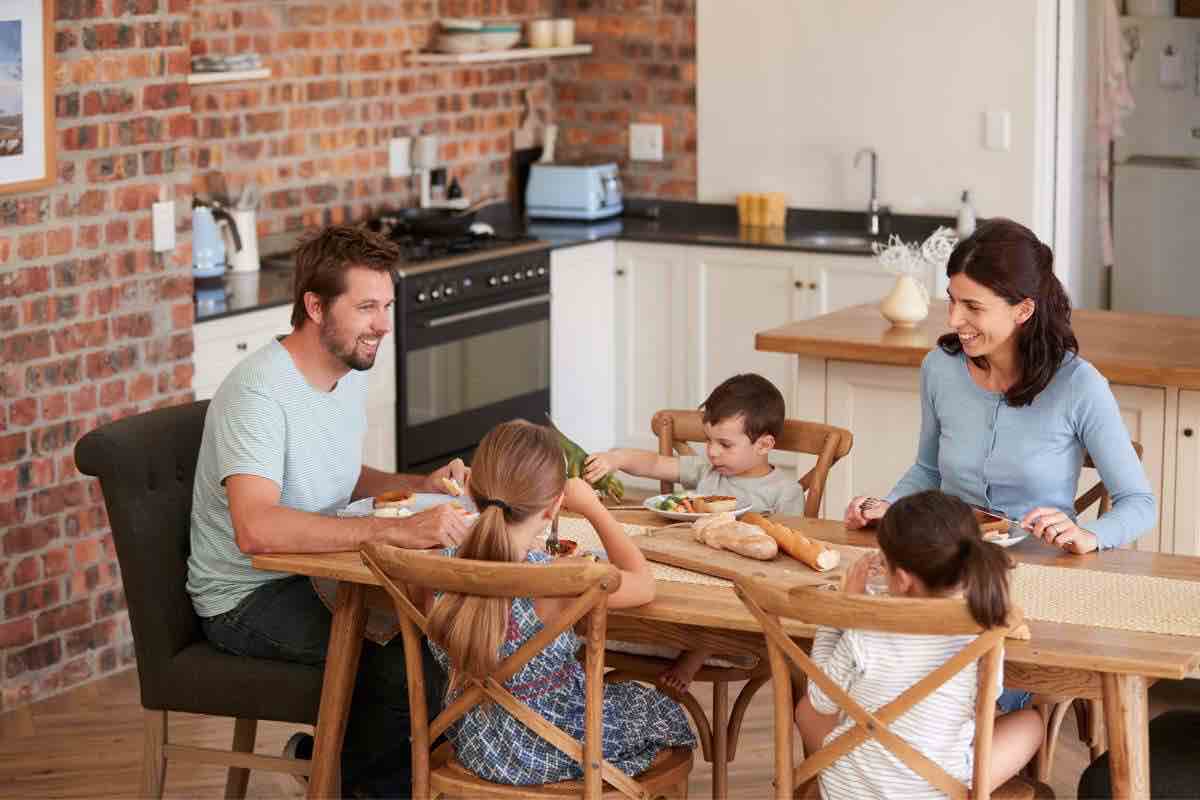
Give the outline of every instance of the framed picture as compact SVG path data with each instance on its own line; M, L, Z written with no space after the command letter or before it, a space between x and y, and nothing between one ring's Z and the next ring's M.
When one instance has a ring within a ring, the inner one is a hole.
M55 180L54 61L53 28L53 0L0 0L0 193L31 191L51 185Z

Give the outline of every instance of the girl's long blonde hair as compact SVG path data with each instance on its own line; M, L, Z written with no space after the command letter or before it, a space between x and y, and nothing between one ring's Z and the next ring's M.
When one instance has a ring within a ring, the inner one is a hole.
M509 525L521 523L551 505L562 494L565 483L564 455L552 430L519 419L496 426L483 438L474 455L469 482L469 492L482 513L456 553L460 558L501 562L517 562L521 556L509 532ZM437 598L428 617L428 637L443 648L451 660L450 690L459 689L466 677L483 677L495 670L507 635L511 600L504 598L493 598L446 593Z

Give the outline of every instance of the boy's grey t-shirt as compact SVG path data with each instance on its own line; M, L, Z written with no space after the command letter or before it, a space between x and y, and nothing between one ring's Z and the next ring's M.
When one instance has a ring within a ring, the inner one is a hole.
M347 504L360 475L366 424L367 376L354 370L342 377L331 392L316 391L297 369L289 353L277 339L247 357L223 380L208 409L194 483L187 588L199 616L210 617L229 611L257 587L285 576L251 567L250 558L237 547L223 480L234 474L249 474L268 478L281 487L280 505L303 511L327 512Z
M735 496L740 507L750 504L754 512L802 515L804 510L805 493L795 476L787 474L776 465L767 476L756 477L724 476L714 470L707 460L699 456L679 456L679 480L684 487L705 495Z

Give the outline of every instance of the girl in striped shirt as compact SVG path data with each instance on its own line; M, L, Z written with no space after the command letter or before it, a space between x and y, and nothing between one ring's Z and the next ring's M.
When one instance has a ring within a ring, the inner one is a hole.
M971 615L988 629L1004 622L1008 611L1008 571L1012 565L1002 548L982 541L972 510L959 498L932 489L902 498L889 508L880 523L878 535L890 595L913 597L965 596ZM919 635L819 627L811 655L828 676L865 708L875 712L958 653L975 638L970 635ZM973 663L895 721L890 728L955 778L969 785L972 777L978 671ZM872 739L820 772L819 779L823 798L937 798L943 795ZM993 789L1017 773L1036 753L1044 732L1038 712L1025 709L996 718L990 771ZM820 688L810 683L807 695L797 704L794 717L809 755L855 724ZM871 558L862 558L849 569L845 591L864 593Z

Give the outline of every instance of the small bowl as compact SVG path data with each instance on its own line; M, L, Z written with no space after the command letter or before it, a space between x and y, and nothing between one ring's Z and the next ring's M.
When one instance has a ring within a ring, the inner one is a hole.
M477 52L483 49L480 32L456 32L452 33L444 32L437 37L435 47L439 52L448 53L464 53Z
M516 45L520 40L521 34L519 30L512 31L508 30L485 30L479 33L479 37L481 45L481 49L489 51L509 49Z

